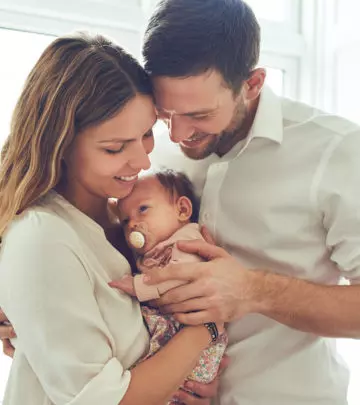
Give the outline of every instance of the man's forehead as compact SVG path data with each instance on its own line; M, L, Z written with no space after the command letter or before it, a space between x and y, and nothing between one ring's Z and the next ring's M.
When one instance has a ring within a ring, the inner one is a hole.
M223 86L221 77L218 75L216 76L205 74L183 78L163 77L158 77L153 79L156 105L158 109L170 114L182 114L199 110L210 111L215 109L220 105L222 100L229 90Z

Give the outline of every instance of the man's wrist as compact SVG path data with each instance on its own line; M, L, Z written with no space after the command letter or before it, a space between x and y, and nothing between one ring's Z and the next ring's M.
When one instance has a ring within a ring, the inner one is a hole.
M276 292L274 287L273 278L274 274L264 270L260 269L256 269L252 270L248 270L249 274L248 281L248 295L247 299L249 306L249 313L259 313L263 314L268 313L271 309L272 305L273 297Z

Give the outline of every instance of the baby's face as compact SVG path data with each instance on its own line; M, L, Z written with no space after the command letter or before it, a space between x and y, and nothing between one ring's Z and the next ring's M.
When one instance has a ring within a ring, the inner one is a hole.
M127 241L130 247L129 238L130 233L134 231L139 231L145 236L145 245L141 248L135 249L138 253L143 254L147 252L161 242L167 239L177 230L182 226L182 224L176 203L172 201L168 192L163 187L156 177L149 176L138 180L129 196L119 201L120 219L124 229Z

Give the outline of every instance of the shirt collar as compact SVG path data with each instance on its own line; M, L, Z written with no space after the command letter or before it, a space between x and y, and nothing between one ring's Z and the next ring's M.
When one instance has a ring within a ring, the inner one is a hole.
M281 104L281 100L268 86L264 86L261 92L258 107L253 124L250 130L248 137L253 138L266 138L275 142L281 144L283 137L283 118Z
M253 123L246 138L240 141L226 154L218 160L222 161L229 161L239 156L247 147L254 138L263 138L268 139L279 144L281 144L283 137L283 120L281 99L267 86L264 86L261 92L258 106Z

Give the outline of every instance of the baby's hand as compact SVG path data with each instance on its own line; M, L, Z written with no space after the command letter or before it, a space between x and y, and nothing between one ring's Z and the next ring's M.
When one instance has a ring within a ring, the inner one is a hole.
M136 295L134 287L134 277L130 275L125 275L124 277L119 280L116 280L109 283L110 288L111 287L116 288L130 295L135 297Z

